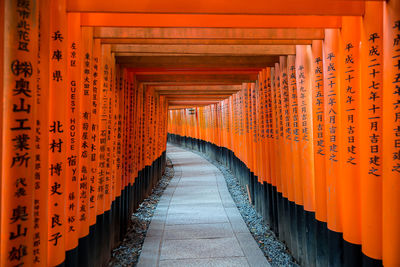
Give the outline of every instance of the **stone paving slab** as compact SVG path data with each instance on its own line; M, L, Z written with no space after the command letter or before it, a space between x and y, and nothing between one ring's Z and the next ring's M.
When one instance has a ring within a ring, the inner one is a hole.
M228 191L223 175L218 169L200 156L172 145L168 144L167 153L174 166L175 175L161 198L149 227L139 260L138 266L241 266L270 266L248 230Z
M249 266L245 257L232 257L228 258L216 258L198 259L194 259L172 260L168 260L160 261L159 267L196 267L200 266L215 267L244 267Z
M186 239L214 238L231 237L233 236L233 232L230 223L218 223L214 224L199 224L177 225L167 225L165 228L165 234L164 239L177 239L181 240Z
M233 257L244 256L244 255L236 238L234 236L226 238L211 238L183 240L165 240L161 250L160 260L175 259L187 259L204 258L227 257Z

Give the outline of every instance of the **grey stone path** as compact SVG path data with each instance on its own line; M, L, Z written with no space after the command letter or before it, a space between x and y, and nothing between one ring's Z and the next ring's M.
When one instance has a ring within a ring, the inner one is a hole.
M234 203L226 186L225 180L221 172L214 166L200 156L172 145L168 144L167 153L174 166L175 175L161 198L149 227L139 260L138 266L216 266L239 267L250 266L270 266L253 238Z

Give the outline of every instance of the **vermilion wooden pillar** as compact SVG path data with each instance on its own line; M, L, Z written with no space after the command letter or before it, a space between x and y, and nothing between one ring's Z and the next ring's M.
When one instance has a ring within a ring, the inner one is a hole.
M89 214L90 218L89 223L89 232L90 246L94 248L89 253L95 265L100 263L102 259L102 251L103 245L102 238L103 224L102 211L104 207L104 173L100 173L100 138L101 140L100 124L102 77L103 77L102 68L101 45L100 40L96 39L95 40L91 34L92 39L91 46L91 76L89 112L90 116L89 132L90 170L90 180L93 187L90 192L89 208L90 208Z
M1 21L0 19L0 84L3 85L4 77L4 42L5 38L4 33L4 24L5 22L3 18ZM0 107L0 118L1 116L0 123L0 134L2 137L3 128L2 124L3 120L3 105L1 102ZM3 1L0 5L0 17L5 18L5 1ZM2 206L0 204L0 232L1 230L2 210ZM0 202L2 199L2 192L0 189ZM2 142L0 142L0 151L2 151L2 146ZM0 241L0 252L2 252L2 246ZM0 90L1 96L3 95L3 91L4 89ZM0 160L2 160L2 152L0 154ZM0 254L0 264L2 261L2 257ZM2 173L2 167L0 167L0 173Z
M285 147L284 138L284 113L282 99L281 82L281 71L280 64L276 62L275 67L275 83L274 81L276 98L275 98L277 110L277 125L278 135L277 133L279 147L283 148ZM281 149L277 151L279 158L279 171L274 184L273 184L278 192L281 192L281 188L282 180L286 178L286 169L282 167L285 161L286 151L285 149Z
M117 104L116 93L117 84L116 79L116 66L113 52L111 53L110 58L111 71L110 76L110 93L111 97L109 100L110 104L109 113L109 118L110 124L108 129L110 133L110 146L109 153L110 157L109 161L110 167L111 184L110 188L111 192L110 196L111 200L110 230L110 249L113 249L115 246L115 237L117 234L119 225L116 220L118 213L117 201L116 182L116 174L117 170L116 159L117 161L116 152L117 130L117 117L118 111L116 108Z
M339 140L338 136L339 118L338 102L339 75L340 65L338 64L339 50L338 44L339 32L336 30L326 30L326 37L324 41L323 61L324 69L324 88L325 120L326 130L325 142L328 150L326 160L327 183L327 187L329 192L328 199L328 225L330 229L338 232L342 230L339 214L340 209L338 205L338 193L333 189L337 187L334 177L337 177L339 173L339 149L338 151Z
M267 68L265 71L265 80L264 84L265 90L265 98L266 102L265 106L266 108L267 114L266 134L268 138L267 148L267 152L269 161L269 172L266 173L267 177L266 183L271 184L272 178L275 174L275 157L273 156L274 152L274 137L275 135L273 126L274 122L273 118L274 114L271 87L271 68Z
M81 65L80 70L81 76L81 90L77 93L79 100L79 121L78 130L79 136L77 145L78 147L78 175L79 190L75 196L71 195L68 199L78 199L78 203L77 207L78 211L77 217L78 225L77 229L79 241L78 258L80 264L88 264L90 260L95 256L90 257L90 251L94 254L94 250L89 250L89 226L95 224L96 218L94 210L95 202L93 194L95 186L95 177L92 171L91 161L96 159L93 157L91 133L91 122L92 118L91 109L91 100L93 84L92 67L92 60L93 56L92 52L93 32L91 28L82 28L80 33L81 37Z
M263 182L266 183L270 182L271 172L271 167L270 148L271 144L270 139L270 132L271 126L270 128L271 107L269 101L270 101L269 96L269 91L268 85L270 77L269 76L270 74L268 69L264 69L260 77L261 78L260 85L260 110L259 115L262 122L260 133L260 139L262 150L262 155L260 163L262 170L263 178Z
M290 115L289 120L291 132L291 138L292 164L292 178L288 182L288 198L290 201L295 202L295 186L298 182L300 178L300 165L299 158L300 160L299 149L299 145L300 137L298 107L296 73L295 56L288 56L287 59L288 92L289 108Z
M293 160L295 155L292 154L292 148L291 144L292 140L292 130L290 122L291 112L289 96L289 86L287 58L286 56L279 56L279 64L277 64L275 70L279 69L278 79L276 83L278 84L280 93L280 109L281 115L279 118L281 124L280 127L281 132L280 139L282 146L281 160L283 166L280 166L281 172L280 183L277 183L277 189L276 200L277 214L275 221L277 221L279 225L279 235L282 240L286 240L290 239L290 233L288 221L286 219L289 212L288 202L284 198L288 196L288 191L293 188Z
M33 252L34 218L34 172L35 140L34 129L35 125L34 116L34 98L37 74L38 34L38 11L39 5L37 1L25 1L22 6L15 1L3 1L1 6L4 22L3 26L9 31L1 39L3 43L1 49L7 52L0 58L3 64L2 71L2 113L3 117L1 130L2 142L1 193L1 230L2 236L0 245L1 253L1 265L6 266L23 265L21 264L32 265L34 258ZM20 28L21 24L26 26Z
M315 202L314 171L313 148L311 143L313 138L312 125L312 114L311 69L311 46L299 45L296 48L297 55L296 56L296 77L297 87L298 109L299 122L300 140L300 150L302 151L301 164L302 187L304 206L305 211L315 212Z
M51 1L49 6L50 12L50 36L46 36L44 40L50 42L50 60L49 107L49 144L48 148L49 154L49 179L48 190L49 203L48 226L48 265L57 265L63 263L65 259L66 226L67 222L65 206L66 200L67 184L66 186L67 154L67 138L68 116L67 109L62 105L67 98L68 100L67 82L68 78L67 73L67 34L67 24L66 1Z
M71 255L71 264L78 264L78 252L77 250L79 234L78 206L79 180L79 123L80 117L79 94L82 89L81 84L81 64L82 60L81 47L81 36L80 19L79 14L68 14L68 30L67 69L68 78L66 89L68 93L67 105L68 111L68 116L66 128L67 133L66 146L67 151L66 180L67 194L66 205L66 249ZM89 186L88 180L85 186Z
M312 75L312 79L311 83L312 89L312 104L313 142L314 164L315 202L315 214L317 238L316 261L317 266L323 266L328 265L328 251L327 242L328 238L327 233L327 198L326 175L326 157L328 152L328 148L324 138L325 134L325 130L324 95L324 87L323 50L323 42L319 40L312 41L312 65L311 69Z
M288 194L287 194L290 223L290 231L291 233L288 242L291 250L293 251L294 255L298 255L299 251L299 247L297 235L297 226L295 205L296 201L296 185L301 185L301 166L300 161L301 157L300 148L300 127L298 106L296 69L296 56L290 54L287 58L288 87L290 111L290 125L292 133L291 140L292 162L292 178L289 179L288 188Z
M97 160L98 168L97 172L98 178L97 215L102 216L104 212L107 208L106 205L108 201L106 201L107 196L105 194L106 188L108 185L108 181L106 163L107 134L108 110L108 89L109 84L108 82L109 68L106 56L107 51L105 46L100 46L99 53L99 83L98 91L99 115L99 136L98 134L99 142L99 157ZM97 45L95 39L95 48Z
M116 70L116 86L115 90L116 106L115 105L116 112L115 117L116 115L116 159L115 157L116 163L116 198L121 197L123 186L122 179L123 181L122 172L122 128L123 130L122 121L123 112L122 114L123 96L122 97L123 84L122 82L123 78L123 73L121 67L117 65Z
M293 177L293 157L297 155L292 155L292 148L291 144L292 138L292 131L290 123L291 112L290 108L289 95L288 72L287 57L281 55L280 60L280 66L279 64L280 74L279 78L280 96L281 96L280 100L282 112L282 124L283 136L281 136L283 141L283 146L282 148L285 159L284 158L284 163L281 168L283 175L281 178L281 188L279 188L280 192L285 196L287 195L288 189L291 186Z
M242 84L242 89L239 108L240 106L241 126L241 131L242 135L241 138L242 142L241 151L242 160L248 167L248 154L247 156L248 151L244 147L248 147L247 138L247 128L248 124L247 121L248 119L246 110L247 106L246 102L248 99L247 84Z
M256 124L257 118L257 113L258 105L257 107L258 89L255 83L251 83L251 104L250 102L251 108L251 133L252 153L253 167L252 165L254 175L258 179L254 179L254 183L256 183L260 181L260 175L258 163L258 158L260 153L259 149L258 138L258 130L259 126ZM256 185L252 186L255 187Z
M341 158L340 163L339 182L337 189L341 199L341 214L343 229L344 249L344 261L351 265L357 265L361 264L360 252L361 236L361 216L360 193L360 129L359 125L360 101L360 41L361 17L342 17L343 25L341 32L341 36L340 47L341 53L339 57L340 65L340 94L339 98L340 118L341 123L339 131L341 132L340 148Z
M3 85L4 79L4 48L5 42L4 44L5 39L4 32L4 26L5 22L3 18L1 21L0 19L0 84ZM0 108L0 118L1 116L0 123L0 134L2 137L3 127L3 105L1 101ZM0 3L0 17L5 18L5 1L4 1ZM0 232L1 230L2 207L0 204ZM2 142L0 142L0 151L2 151ZM0 201L2 198L2 192L0 189ZM2 152L0 152L0 160L2 160ZM3 93L3 86L1 91L0 92L2 97ZM1 241L0 244L0 252L2 252L1 246L2 248ZM2 261L2 257L0 254L0 264ZM0 165L0 173L2 173L2 168Z
M339 45L339 31L334 29L325 29L325 35L323 52L324 96L325 135L324 137L326 148L326 175L327 197L327 220L329 232L329 242L328 246L329 250L329 264L335 264L340 265L342 261L342 231L340 198L340 192L338 192L339 184L337 177L339 177L339 167L341 158L340 151L340 126L340 112L339 105L340 71L341 67Z
M279 146L279 134L278 113L277 98L276 94L275 81L275 68L270 68L270 90L272 110L272 116L273 120L272 124L273 138L272 142L273 144L272 157L274 157L275 158L273 168L274 171L271 174L271 185L275 187L276 180L280 173L279 164L280 160L278 152L280 152L275 148Z
M49 110L49 66L50 58L49 49L50 43L46 37L50 35L50 30L49 1L40 1L39 6L39 34L38 74L38 84L36 88L34 109L35 115L35 180L34 219L36 227L34 225L33 252L33 266L40 266L47 265L47 249L48 243L44 242L48 237L48 221L47 217L48 209L48 181L49 173L48 152L47 148L49 144L48 132L49 126L48 112L43 112Z
M101 254L103 263L109 261L109 255L106 251L110 251L110 238L111 210L110 212L111 204L111 177L110 154L110 136L111 132L109 131L110 123L110 101L111 97L110 90L111 82L110 78L111 74L110 55L111 53L109 45L101 45L100 92L100 97L99 102L100 102L99 125L99 138L100 143L99 148L100 149L99 156L99 182L103 177L103 186L101 190L99 186L99 192L103 191L103 202L100 198L99 200L103 205L102 211L98 209L98 211L103 218L103 227L101 235L103 236L102 241L102 250Z
M368 2L366 5L366 12L362 22L361 40L362 44L360 53L361 57L361 90L360 98L361 102L360 107L360 177L361 217L361 233L362 251L365 259L382 260L382 181L383 177L382 170L383 161L385 160L382 153L383 148L382 144L383 114L383 72L384 68L383 63L383 56L384 52L383 43L384 38L383 33L383 2Z
M314 164L315 186L316 219L323 222L326 222L326 196L325 159L327 147L324 141L324 130L325 126L324 121L324 95L323 64L322 41L313 41L312 46L312 67L310 71L313 73L312 78L312 98L313 122Z

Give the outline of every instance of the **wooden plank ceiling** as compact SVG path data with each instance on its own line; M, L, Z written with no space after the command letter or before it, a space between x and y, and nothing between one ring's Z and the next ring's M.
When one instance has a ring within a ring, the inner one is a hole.
M250 0L246 1L240 0L219 1L211 0L192 1L180 0L143 0L139 1L123 0L68 0L68 13L80 12L82 27L94 27L94 38L99 39L104 46L109 46L116 57L116 62L134 74L137 81L144 84L146 88L152 88L161 95L167 98L171 109L184 108L206 105L217 102L240 90L242 83L255 81L260 70L279 61L279 56L295 54L295 45L311 44L311 40L324 39L324 28L341 28L341 16L362 16L364 12L364 0Z

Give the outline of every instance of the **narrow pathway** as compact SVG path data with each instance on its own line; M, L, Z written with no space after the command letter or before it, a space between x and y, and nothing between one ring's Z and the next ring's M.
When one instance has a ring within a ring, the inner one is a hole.
M138 266L230 266L270 266L253 238L234 203L226 186L225 180L221 172L214 166L200 156L168 143L167 153L174 166L175 175L159 202L148 231L139 260Z

